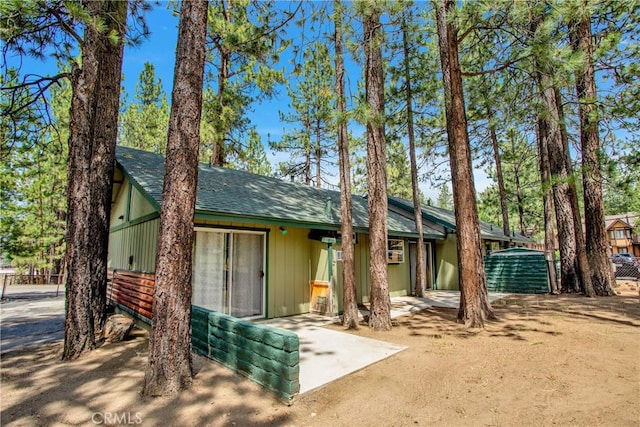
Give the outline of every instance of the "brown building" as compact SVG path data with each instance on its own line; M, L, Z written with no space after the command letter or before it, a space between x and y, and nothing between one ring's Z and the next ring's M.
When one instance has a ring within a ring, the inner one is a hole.
M613 254L620 253L630 253L637 257L640 257L640 235L639 231L640 221L640 213L629 212L628 213L616 215L609 215L605 217L606 228L610 243L610 246Z

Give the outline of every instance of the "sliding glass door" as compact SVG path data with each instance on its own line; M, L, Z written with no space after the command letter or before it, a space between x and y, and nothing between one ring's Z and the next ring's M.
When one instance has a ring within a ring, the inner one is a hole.
M193 293L193 304L209 309L225 313L237 317L257 317L264 316L264 255L265 237L264 233L197 229L194 258Z

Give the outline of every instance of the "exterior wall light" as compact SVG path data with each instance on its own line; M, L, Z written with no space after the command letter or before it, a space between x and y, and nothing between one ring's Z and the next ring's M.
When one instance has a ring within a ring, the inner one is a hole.
M288 230L281 226L279 229L282 235L284 236L288 234Z

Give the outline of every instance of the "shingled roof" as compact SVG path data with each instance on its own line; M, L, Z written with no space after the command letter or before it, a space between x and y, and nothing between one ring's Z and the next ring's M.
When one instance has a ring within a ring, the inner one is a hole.
M219 219L261 223L285 222L303 227L340 230L340 192L283 181L276 178L262 176L242 171L199 164L196 206L196 219L201 218ZM164 156L134 149L118 146L116 152L116 162L126 175L140 190L156 208L160 206L164 174ZM417 236L414 221L408 216L390 210L388 219L389 236L408 237ZM368 232L368 211L366 198L359 196L353 196L353 219L354 229L359 232ZM426 223L424 229L425 238L442 239L446 236L444 229L436 224Z
M428 205L421 205L423 218L445 227L453 232L456 232L455 212L450 210ZM501 227L480 220L480 231L482 239L497 241L511 241L521 243L529 243L533 241L519 233L513 233L510 235L505 235ZM413 211L413 202L397 197L389 197L389 203L402 209Z

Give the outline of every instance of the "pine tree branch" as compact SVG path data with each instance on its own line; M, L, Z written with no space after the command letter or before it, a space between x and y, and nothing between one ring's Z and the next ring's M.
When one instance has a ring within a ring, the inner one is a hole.
M522 60L532 56L531 54L527 55L515 59L495 68L487 70L483 70L475 72L468 72L462 71L461 73L463 77L471 77L485 75L491 75L506 69L521 61Z
M10 107L1 113L5 115L9 116L14 115L26 109L37 102L52 85L64 78L70 78L70 73L61 73L52 77L40 77L39 79L32 81L26 81L26 79L29 75L26 76L22 83L11 86L6 86L0 87L0 91L5 91L12 93ZM30 98L30 100L24 104L17 106L15 104L15 95L19 89L28 88L36 85L37 89Z
M57 9L48 8L48 12L54 16L64 31L72 37L77 41L80 48L84 45L84 41L82 37L70 26L66 20L62 17Z

